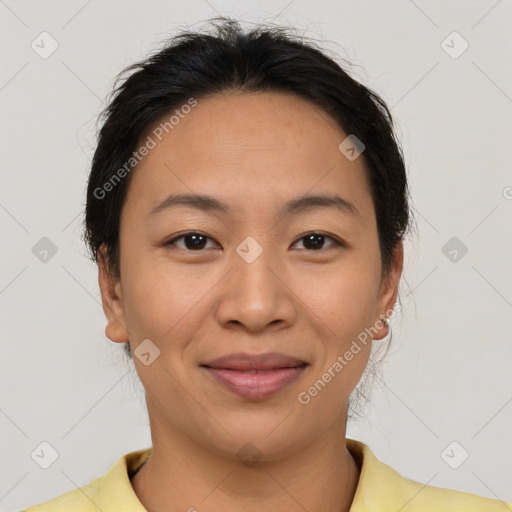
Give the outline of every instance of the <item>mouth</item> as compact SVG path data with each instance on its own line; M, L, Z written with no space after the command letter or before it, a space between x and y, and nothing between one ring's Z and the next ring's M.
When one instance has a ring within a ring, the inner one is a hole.
M243 354L234 354L216 359L200 366L212 376L216 382L222 385L230 391L247 400L262 400L275 394L289 385L299 377L309 364L296 358L277 353L266 353L257 355Z

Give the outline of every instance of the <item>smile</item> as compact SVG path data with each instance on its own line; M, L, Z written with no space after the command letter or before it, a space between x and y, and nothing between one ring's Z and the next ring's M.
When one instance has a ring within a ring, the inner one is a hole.
M247 400L262 400L277 393L296 380L309 364L305 362L282 354L268 353L259 355L235 354L217 359L201 366L220 384L232 392Z

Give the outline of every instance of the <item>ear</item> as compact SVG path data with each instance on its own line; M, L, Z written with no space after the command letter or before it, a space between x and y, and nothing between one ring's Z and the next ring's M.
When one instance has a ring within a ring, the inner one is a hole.
M382 319L391 315L397 298L398 292L398 287L403 268L403 244L401 241L396 247L394 251L392 264L390 270L384 277L381 284L377 310L378 316L375 320L375 326L382 326L374 337L375 340L379 340L385 337L389 331L389 327L383 324Z
M120 279L116 280L109 272L107 262L106 249L103 244L98 251L98 270L99 268L98 280L101 293L103 310L107 319L107 324L105 328L105 334L112 342L123 343L128 341L128 335L125 320L122 291Z

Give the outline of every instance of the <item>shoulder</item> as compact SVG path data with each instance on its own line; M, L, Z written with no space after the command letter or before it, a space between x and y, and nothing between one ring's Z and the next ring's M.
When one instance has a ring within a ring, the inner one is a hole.
M423 484L404 477L397 473L392 480L397 502L401 503L402 512L432 512L441 510L445 512L505 512L506 509L512 511L512 505L508 505L504 502L499 500L487 498L470 493Z
M402 512L503 512L507 510L512 511L512 504L498 500L485 498L474 494L423 484L404 477L392 468L376 458L368 446L355 440L347 439L347 447L362 468L359 482L350 512L388 512L400 510Z
M140 503L131 485L130 474L149 458L151 452L151 448L131 452L118 459L106 474L79 488L74 489L46 502L25 509L21 512L94 512L110 510L121 510L125 512L141 512L145 510Z
M71 511L76 512L97 512L98 508L96 505L97 485L101 477L84 486L68 492L46 502L25 509L21 512L67 512Z

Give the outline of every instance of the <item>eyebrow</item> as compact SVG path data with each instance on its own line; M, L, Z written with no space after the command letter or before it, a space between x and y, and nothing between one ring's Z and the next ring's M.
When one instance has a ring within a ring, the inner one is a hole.
M180 207L189 207L208 212L228 214L232 213L232 208L227 204L209 195L197 194L171 194L160 203L150 210L147 217L153 216L163 211L168 211ZM281 208L278 213L282 216L300 212L317 208L334 208L345 214L356 215L361 215L354 204L338 195L326 194L318 194L316 195L309 195L287 201Z

